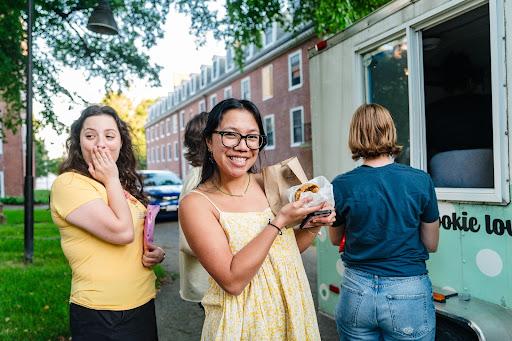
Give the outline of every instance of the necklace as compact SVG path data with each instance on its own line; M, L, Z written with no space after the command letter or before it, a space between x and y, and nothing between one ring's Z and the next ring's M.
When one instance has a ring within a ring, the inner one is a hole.
M246 194L250 184L251 180L251 176L249 173L249 177L247 185L243 193L241 194L232 194L228 192L226 192L220 188L220 187L216 185L218 184L214 184L214 186L217 190L226 195L234 197L242 197Z

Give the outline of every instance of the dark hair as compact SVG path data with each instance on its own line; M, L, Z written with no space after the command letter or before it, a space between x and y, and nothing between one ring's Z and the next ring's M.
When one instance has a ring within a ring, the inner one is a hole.
M240 109L245 110L252 114L256 121L259 129L259 133L263 136L264 142L259 149L261 152L267 143L262 121L261 115L255 104L250 101L231 98L222 101L213 107L208 116L207 122L203 132L203 143L205 148L207 148L206 141L211 140L213 133L218 127L222 120L225 113L230 110L235 109ZM217 165L212 159L210 153L206 152L204 156L201 178L200 183L204 183L219 171ZM253 164L249 172L254 173L256 172L256 168Z
M128 125L120 118L114 109L108 106L92 105L83 110L79 118L72 123L71 128L70 135L66 142L67 153L67 157L60 166L59 170L59 174L66 172L75 172L88 177L92 178L88 170L88 166L83 157L80 144L80 134L85 120L90 117L94 116L105 115L112 117L115 121L120 133L122 143L119 156L116 162L119 172L119 178L123 188L145 205L149 202L143 192L143 183L136 171L136 159L134 154Z
M187 149L184 155L185 159L194 167L198 167L203 164L204 156L206 150L206 146L203 140L203 131L206 125L208 117L208 112L202 112L192 118L187 124L185 129L184 140L184 145Z

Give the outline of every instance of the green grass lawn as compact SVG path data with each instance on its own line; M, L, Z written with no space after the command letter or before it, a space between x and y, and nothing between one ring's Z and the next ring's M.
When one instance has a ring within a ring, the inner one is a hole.
M25 265L23 261L24 240L23 233L23 210L3 210L8 223L0 225L0 340L60 340L69 338L68 317L68 302L70 289L71 273L68 263L61 250L59 232L56 226L52 223L49 210L35 210L34 218L35 222L34 231L34 256L32 265ZM165 276L163 269L157 266L155 272L160 280Z

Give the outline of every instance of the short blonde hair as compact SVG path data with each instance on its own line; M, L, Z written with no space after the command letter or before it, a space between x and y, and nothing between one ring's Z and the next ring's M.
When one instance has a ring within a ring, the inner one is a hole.
M386 108L378 104L362 104L355 112L351 121L349 136L349 147L351 151L353 160L357 160L361 158L370 159L383 155L388 155L397 156L403 148L397 144L397 135L394 123L390 113Z

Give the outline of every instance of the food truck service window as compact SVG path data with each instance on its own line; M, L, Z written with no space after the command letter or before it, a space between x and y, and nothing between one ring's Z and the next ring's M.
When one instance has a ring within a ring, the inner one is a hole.
M474 0L462 2L448 11L435 11L419 19L408 22L392 32L377 37L356 49L361 61L361 71L364 78L365 101L382 104L390 110L395 121L400 145L404 146L403 154L397 161L425 170L432 176L439 200L456 201L490 202L504 204L509 203L508 166L505 82L506 77L504 44L502 39L504 31L503 2L499 0L490 2Z

